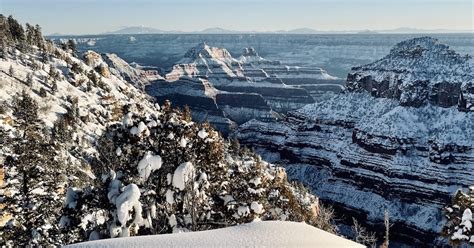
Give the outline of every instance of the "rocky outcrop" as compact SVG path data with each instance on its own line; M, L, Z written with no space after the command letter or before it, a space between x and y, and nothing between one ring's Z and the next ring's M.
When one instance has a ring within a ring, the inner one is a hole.
M170 82L165 80L157 80L145 87L146 92L157 99L157 101L162 102L169 99L173 104L180 107L189 106L192 111L193 119L199 122L208 121L212 123L215 127L225 135L238 124L241 124L252 119L264 121L270 121L275 119L276 115L268 105L260 94L242 92L238 93L221 91L216 89L207 79L182 77L178 80Z
M204 77L210 79L213 84L217 85L221 83L229 83L225 81L231 81L236 78L243 77L240 66L237 60L233 58L227 50L222 48L211 47L204 43L200 43L195 47L191 48L184 56L165 76L167 80L171 81L176 80L183 76L194 77Z
M312 97L316 101L321 100L327 92L338 93L342 91L345 80L329 75L326 71L321 68L313 67L284 65L279 61L273 61L260 57L254 48L250 47L251 48L245 48L242 55L240 56L239 61L241 63L245 73L248 76L250 71L253 76L262 76L258 73L261 71L264 72L267 79L279 80L286 85L306 90Z
M238 59L233 58L226 49L211 47L203 42L197 46L189 50L179 62L173 66L163 79L156 80L151 85L146 87L146 91L159 100L170 99L177 105L187 105L196 113L201 113L200 118L196 116L196 120L205 119L209 116L219 117L217 123L212 123L217 126L222 127L223 123L221 118L226 118L230 121L241 124L252 119L267 121L273 121L278 117L278 113L285 113L290 110L294 110L314 102L312 95L302 87L285 84L278 76L271 76L260 66L265 65L265 67L273 65L279 67L285 67L277 61L273 62L261 58L253 48L247 48L245 54ZM204 81L214 93L211 97L202 85ZM227 133L229 128L220 128L223 133ZM255 64L256 60L260 60L260 64Z
M226 49L211 47L204 43L202 43L197 46L189 50L179 62L166 75L167 81L175 81L184 76L199 78L207 78L216 89L229 92L234 92L257 93L263 96L268 105L274 110L278 112L284 112L299 108L314 101L313 97L303 88L293 86L285 84L282 80L277 77L272 77L262 68L252 62L256 59L267 61L257 55L250 57L257 52L253 49L248 49L247 57L242 57L239 59L234 59ZM278 62L268 62L269 64L281 64Z
M192 115L194 120L201 122L208 120L219 130L224 133L227 134L231 128L235 126L234 122L225 117L225 115L221 109L217 106L215 98L217 91L211 86L207 80L187 78L186 76L181 79L173 82L169 82L164 80L158 80L145 87L145 91L159 102L163 102L167 100L171 101L173 105L183 108L185 106L189 106L192 111Z
M223 110L227 117L234 121L238 124L242 124L250 120L255 119L263 121L274 121L277 117L277 115L265 101L261 95L256 93L245 93L223 92L219 92L216 96L216 102L219 108Z
M164 79L157 74L148 73L151 71L146 71L138 67L134 67L121 58L114 54L106 53L101 55L104 61L108 66L111 73L118 77L120 77L127 81L131 83L136 87L140 89L144 89L145 85L149 84L150 81L155 80Z
M428 103L443 107L457 106L464 111L474 111L474 64L473 58L467 55L463 56L450 49L448 45L439 43L437 39L426 37L421 37L401 42L394 47L387 56L373 63L352 69L347 78L347 90L354 92L367 91L376 97L393 98L399 100L401 105L406 106L420 107Z
M442 208L451 202L452 195L459 188L474 184L474 115L467 106L462 110L454 99L458 97L468 103L463 87L472 82L473 70L461 70L467 67L466 57L459 56L427 37L403 42L397 45L387 57L375 63L354 69L348 77L348 92L319 103L308 105L299 110L288 113L286 120L275 123L252 121L240 126L234 135L243 143L254 146L267 159L287 164L288 177L302 181L323 199L332 203L345 214L356 215L367 223L376 225L382 223L385 209L389 210L391 222L395 224L391 236L394 241L402 240L407 244L428 246L438 244L441 229L444 223ZM424 80L425 84L419 89L416 77ZM422 97L421 91L427 96L437 95L437 100ZM414 58L406 58L405 54L415 53ZM423 47L413 53L413 45ZM422 65L433 66L422 71ZM362 78L371 78L370 84ZM407 66L402 71L402 64ZM450 82L447 78L456 79Z

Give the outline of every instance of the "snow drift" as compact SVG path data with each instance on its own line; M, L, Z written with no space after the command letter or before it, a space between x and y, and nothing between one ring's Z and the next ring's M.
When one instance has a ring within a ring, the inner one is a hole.
M207 231L170 234L110 239L80 243L68 246L70 248L87 248L100 247L104 248L111 247L117 248L150 247L257 247L344 247L348 248L355 247L365 247L362 245L316 228L303 223L275 221L263 221L225 228Z

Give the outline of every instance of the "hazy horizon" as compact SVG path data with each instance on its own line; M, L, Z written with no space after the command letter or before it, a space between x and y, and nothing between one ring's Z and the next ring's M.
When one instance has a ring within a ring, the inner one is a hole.
M101 1L89 0L78 1L62 0L0 0L0 12L5 15L12 15L21 20L42 26L44 33L79 34L98 34L117 30L124 27L143 26L169 31L193 32L215 27L238 31L270 32L306 28L322 31L390 30L404 27L429 30L446 30L473 31L473 5L471 0L359 0L269 0L244 0L237 3L230 0L206 0L202 1L184 0L160 0L156 1L146 0L129 1L123 0L105 0Z

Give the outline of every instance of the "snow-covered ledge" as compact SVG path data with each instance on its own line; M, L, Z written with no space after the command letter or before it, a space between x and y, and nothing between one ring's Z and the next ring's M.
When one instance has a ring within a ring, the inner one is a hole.
M304 223L277 221L261 221L225 228L206 231L168 234L109 239L79 243L74 245L66 246L72 248L80 248L99 247L103 248L112 247L116 248L153 247L240 247L326 247L334 247L355 248L364 246L336 235L321 230Z

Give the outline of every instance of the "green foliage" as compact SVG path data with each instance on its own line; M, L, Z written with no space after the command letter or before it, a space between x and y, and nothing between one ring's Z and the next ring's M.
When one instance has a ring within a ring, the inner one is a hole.
M62 240L57 238L59 233L58 219L62 201L61 188L65 187L64 182L61 178L63 167L56 158L58 149L52 146L42 128L37 114L38 108L36 103L27 93L23 92L21 97L14 102L14 115L20 126L19 132L11 142L15 156L10 156L5 164L6 172L6 186L4 190L8 192L3 199L5 206L4 210L14 216L5 226L0 229L1 238L0 245L27 247L36 246L56 246L62 244Z
M17 20L16 20L10 15L8 18L7 22L8 24L8 30L10 31L10 35L12 39L12 41L18 43L22 43L26 41L25 32L21 24L19 24Z
M70 49L74 55L75 54L76 54L77 51L76 44L73 40L69 39L66 44L67 44L68 49Z
M9 75L13 77L15 76L15 72L13 67L14 66L10 65L9 70Z
M40 96L44 98L45 97L47 96L47 93L45 89L44 88L40 88L39 93Z
M49 73L49 77L53 80L58 80L60 76L59 72L52 66L50 66Z
M1 56L4 57L8 50L8 46L13 46L23 52L30 51L34 46L40 48L38 49L44 50L44 42L40 26L38 25L33 26L27 23L26 24L24 29L22 25L15 19L11 15L7 18L0 14L0 34Z
M14 115L17 119L17 122L22 125L28 128L30 123L37 123L38 119L38 113L37 115L38 106L35 100L31 98L27 92L23 91L20 97L16 98L14 101L13 109L14 111Z
M32 73L28 73L26 78L25 83L30 87L32 86L33 82L33 77Z
M53 93L57 92L57 85L56 81L53 81L52 84L51 89Z

